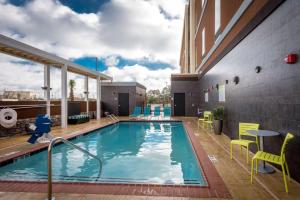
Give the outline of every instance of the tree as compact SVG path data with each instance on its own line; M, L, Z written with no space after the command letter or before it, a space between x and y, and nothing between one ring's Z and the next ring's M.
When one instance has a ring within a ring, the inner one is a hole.
M147 93L147 103L150 104L166 104L170 103L170 96L171 98L170 90L170 86L167 86L163 88L161 92L157 89L153 90L149 90Z
M69 82L70 92L69 97L71 101L74 101L74 89L76 85L76 84L75 80L72 80L72 78Z
M161 93L162 95L163 104L169 104L171 99L171 88L169 84L168 86L167 86L163 88Z

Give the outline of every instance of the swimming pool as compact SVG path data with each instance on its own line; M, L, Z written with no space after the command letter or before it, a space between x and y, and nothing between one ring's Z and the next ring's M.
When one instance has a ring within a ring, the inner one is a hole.
M207 184L200 166L189 140L182 122L121 122L96 130L84 135L72 139L71 142L99 157L103 163L102 175L99 178L99 165L98 161L90 157L75 149L64 144L56 145L53 150L53 177L54 181L63 182L85 182L126 183L134 183L190 185L206 186ZM0 168L0 180L47 181L47 151L44 150L27 157L16 159L15 162L5 165Z

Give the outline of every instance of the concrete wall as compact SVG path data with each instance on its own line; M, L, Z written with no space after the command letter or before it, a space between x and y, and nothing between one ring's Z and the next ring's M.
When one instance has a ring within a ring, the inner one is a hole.
M106 86L102 85L102 91L101 89L103 112L109 111L108 112L113 114L118 115L118 93L129 93L129 113L132 113L135 106L143 106L145 101L145 98L146 90L142 88L135 86Z
M199 80L197 88L200 92L199 104L201 108L210 110L220 104L218 101L218 92L215 88L216 84L224 84L226 79L230 81L226 86L226 102L224 103L226 110L226 118L223 132L231 138L238 138L238 122L256 122L260 124L261 129L275 130L281 133L281 136L275 137L265 138L265 150L274 153L279 154L283 140L287 132L291 132L297 136L295 140L289 144L287 158L291 173L294 178L300 181L300 161L299 157L300 151L300 61L295 64L285 64L284 58L287 54L292 53L298 54L298 61L300 53L300 1L296 0L287 0L266 19L213 67L210 71ZM214 88L209 94L209 102L204 104L204 94L202 91L213 86ZM233 82L234 75L240 77L240 83L236 85ZM259 73L255 72L255 66L261 66L263 70Z
M180 80L176 81L171 81L171 96L172 98L171 103L172 111L172 115L174 115L174 93L185 93L185 112L186 116L197 116L197 109L199 106L200 91L198 85L198 81Z

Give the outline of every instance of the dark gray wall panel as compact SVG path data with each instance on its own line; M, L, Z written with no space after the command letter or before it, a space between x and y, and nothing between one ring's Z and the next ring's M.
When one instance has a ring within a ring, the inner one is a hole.
M195 102L201 109L210 110L219 105L224 105L226 110L226 117L223 132L231 138L238 138L238 126L239 122L255 122L261 124L260 129L268 129L278 131L281 135L276 137L265 138L265 150L274 153L279 154L283 140L287 132L293 133L297 138L289 144L287 156L288 162L292 176L298 181L300 181L300 161L299 157L300 153L300 64L299 60L300 50L300 0L287 0L279 7L223 58L195 84L194 82L182 81L172 81L172 93L184 91L187 95L190 92L198 94L194 97L186 99L186 107L190 108L190 102ZM224 84L226 79L230 81L226 86L226 103L218 103L218 92L215 86L217 84ZM295 64L286 64L284 61L285 56L290 53L294 53L298 54L298 62ZM209 92L209 103L204 103L204 90L209 88L214 85L213 90ZM239 84L235 85L233 81L234 76L239 76L240 80ZM261 72L257 74L255 71L255 66L262 66ZM191 117L193 112L187 112L186 115Z

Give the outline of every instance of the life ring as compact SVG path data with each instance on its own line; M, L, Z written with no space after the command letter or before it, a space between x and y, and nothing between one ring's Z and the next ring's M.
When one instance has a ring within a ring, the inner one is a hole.
M1 126L5 127L6 128L10 128L14 126L16 124L17 120L17 112L14 110L10 108L5 108L0 111L0 122Z

